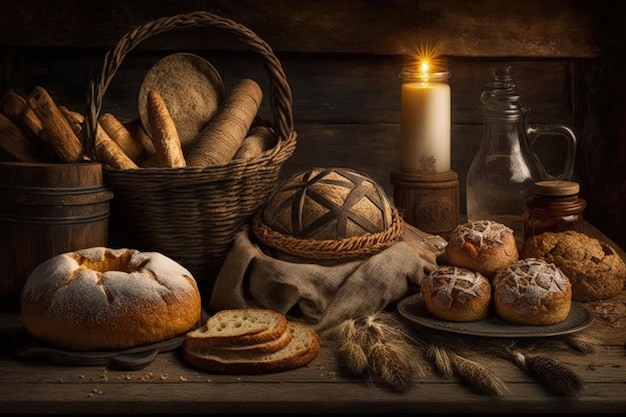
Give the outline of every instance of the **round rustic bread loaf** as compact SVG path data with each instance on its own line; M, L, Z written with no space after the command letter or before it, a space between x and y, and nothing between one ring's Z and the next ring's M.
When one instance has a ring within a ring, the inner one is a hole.
M573 299L579 301L591 301L609 298L616 295L622 291L626 277L626 266L621 258L611 246L587 235L576 231L566 231L564 232L547 232L531 237L524 242L520 253L523 258L531 257L540 258L557 265L568 277L572 286Z
M521 259L509 266L498 271L492 281L494 303L496 315L511 322L528 325L547 325L559 323L566 319L571 308L572 294L572 288L567 276L555 265L541 259L531 258Z
M474 270L488 276L495 274L498 270L511 264L519 259L519 253L517 248L513 230L505 225L494 221L486 220L479 220L458 225L452 232L445 250L446 258L449 264Z
M454 266L440 266L421 280L420 289L426 307L429 312L440 319L457 322L468 322L481 320L487 317L490 311L492 295L491 284L485 276L478 272Z
M310 170L298 173L285 180L271 196L256 218L253 229L259 240L271 247L293 255L322 259L326 256L334 258L349 254L365 254L373 248L377 251L393 244L402 231L402 222L397 210L390 202L382 187L366 175L347 168L315 168Z
M96 247L58 255L46 260L32 271L22 291L21 302L23 325L30 334L53 346L79 351L116 350L158 342L186 333L199 322L201 314L201 301L196 282L189 271L171 259L157 252L140 252L136 250Z

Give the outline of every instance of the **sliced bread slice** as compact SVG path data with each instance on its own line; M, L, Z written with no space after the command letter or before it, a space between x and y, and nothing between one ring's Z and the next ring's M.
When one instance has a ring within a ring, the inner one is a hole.
M307 365L316 357L320 349L320 341L317 332L309 325L294 321L288 321L288 330L291 334L292 338L288 345L275 352L266 353L250 351L235 351L218 348L208 349L201 352L190 350L188 346L183 345L183 357L192 366L208 371L221 373L240 374L255 374L286 371Z
M209 353L221 350L233 352L242 352L246 351L250 352L269 353L277 351L283 348L289 344L292 338L292 333L286 329L278 338L264 342L253 344L238 344L234 345L213 347L196 344L196 353L200 353L205 352ZM192 346L188 342L187 347Z
M184 342L192 351L199 351L208 347L250 345L264 343L278 339L287 329L287 319L282 313L269 309L242 308L240 309L229 309L219 311L207 319L204 325L187 333Z

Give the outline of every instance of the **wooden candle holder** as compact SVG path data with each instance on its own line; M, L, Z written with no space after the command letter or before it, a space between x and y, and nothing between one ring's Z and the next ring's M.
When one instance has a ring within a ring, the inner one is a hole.
M425 232L439 235L447 239L452 231L460 222L459 186L458 175L452 170L440 173L420 174L394 170L391 174L391 182L393 186L393 192L395 205L403 215L405 220L410 224Z

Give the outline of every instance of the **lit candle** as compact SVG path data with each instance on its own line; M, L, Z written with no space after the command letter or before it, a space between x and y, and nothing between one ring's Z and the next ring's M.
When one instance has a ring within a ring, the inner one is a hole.
M449 74L447 71L431 72L427 63L423 62L419 67L411 70L405 69L402 74L403 80L401 92L401 171L422 174L427 174L445 172L451 170L450 159L451 155L450 148L451 110L450 87L448 81Z

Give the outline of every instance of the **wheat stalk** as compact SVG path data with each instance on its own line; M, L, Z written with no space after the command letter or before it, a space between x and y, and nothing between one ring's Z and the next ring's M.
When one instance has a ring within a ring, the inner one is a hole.
M373 382L379 382L396 391L406 391L417 382L418 377L424 375L423 367L419 362L416 348L411 342L403 323L390 313L379 312L357 320L346 320L340 324L336 338L338 359L341 367L353 375L361 377L366 376Z
M542 356L535 356L525 355L518 350L510 349L511 357L512 361L516 364L523 370L542 381L548 389L557 394L572 397L580 396L584 391L585 383L576 373L559 361L553 358Z
M480 393L496 396L508 391L506 384L491 371L484 366L472 360L463 357L454 353L451 357L451 361L455 374L470 387Z

